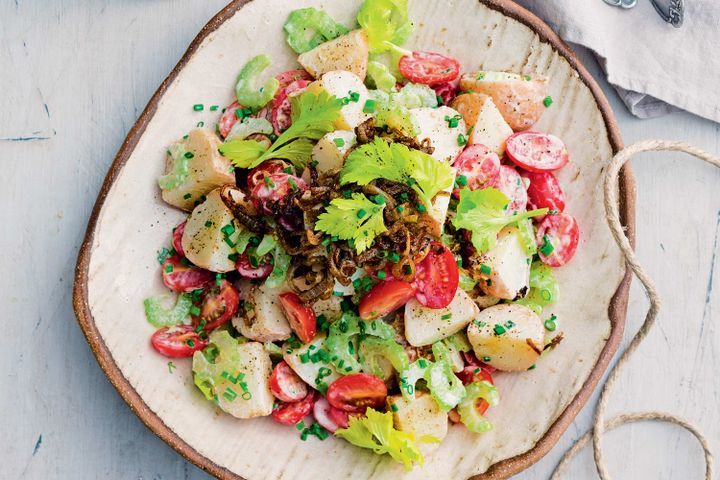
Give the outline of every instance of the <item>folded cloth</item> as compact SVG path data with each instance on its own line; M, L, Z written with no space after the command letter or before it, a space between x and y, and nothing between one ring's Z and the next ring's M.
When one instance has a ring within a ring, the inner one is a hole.
M602 0L515 0L543 19L566 41L582 45L594 51L600 59L609 81L616 89L631 113L641 118L663 115L679 108L720 123L720 0L685 0L685 19L682 28L674 28L658 15L650 0L639 0L636 7L628 10L608 5Z

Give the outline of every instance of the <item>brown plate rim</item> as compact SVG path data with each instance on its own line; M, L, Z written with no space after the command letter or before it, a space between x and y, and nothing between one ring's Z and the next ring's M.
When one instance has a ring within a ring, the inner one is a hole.
M189 445L166 425L156 413L152 411L124 376L99 332L89 307L88 294L88 272L97 220L108 193L155 113L159 103L169 86L197 51L203 40L251 0L233 0L205 25L192 42L180 60L154 94L121 146L105 178L92 211L76 265L73 293L73 306L80 326L102 370L130 408L150 430L189 461L217 478L243 480L240 476L210 460ZM631 278L631 271L626 268L625 275L611 301L608 312L611 323L610 335L592 371L576 396L532 449L524 453L492 465L485 473L474 476L471 480L497 480L507 478L527 468L541 459L556 443L588 400L618 348L623 333ZM525 9L510 0L478 0L483 4L528 26L545 42L549 43L579 74L580 78L591 91L603 116L608 134L608 139L615 153L623 148L619 127L609 104L601 89L571 49L547 24ZM635 181L630 166L626 165L620 172L620 211L627 235L634 248L635 242Z

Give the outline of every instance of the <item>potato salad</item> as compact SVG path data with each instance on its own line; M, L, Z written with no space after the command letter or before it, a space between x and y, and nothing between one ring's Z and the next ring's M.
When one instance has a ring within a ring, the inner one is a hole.
M546 78L538 74L465 70L458 60L441 52L413 51L404 45L413 29L405 0L365 0L353 25L341 25L322 10L307 8L292 11L284 25L285 41L298 56L296 69L279 72L267 55L258 55L239 66L233 102L226 106L197 103L187 107L214 115L215 125L201 123L166 148L166 173L157 180L164 202L187 214L158 255L163 283L171 292L144 299L146 318L157 329L149 341L158 354L169 358L169 370L184 357L191 361L194 386L218 409L238 419L269 416L302 441L321 441L333 436L402 463L408 469L422 462L454 427L480 435L492 429L492 409L502 398L495 380L535 368L563 338L552 307L560 292L552 271L573 259L579 240L578 222L565 211L565 195L555 173L569 162L569 152L559 137L532 128L552 103Z

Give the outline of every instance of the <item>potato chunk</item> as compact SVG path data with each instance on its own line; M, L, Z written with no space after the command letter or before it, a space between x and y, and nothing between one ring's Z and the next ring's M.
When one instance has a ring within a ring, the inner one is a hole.
M358 76L351 72L345 71L331 71L322 75L320 79L308 85L305 91L311 93L318 94L323 91L340 99L345 98L349 99L348 103L341 108L340 117L335 123L335 128L339 130L346 130L350 131L368 119L369 115L363 111L365 103L368 98L368 91L363 82Z
M449 105L462 115L469 128L473 128L469 138L469 144L481 144L501 156L505 153L506 140L513 132L512 128L506 122L490 96L479 93L470 93L457 96Z
M323 347L326 337L325 333L318 332L311 342L307 344L302 344L295 348L286 342L282 347L283 358L285 361L301 379L314 388L318 387L317 382L321 369L326 368L330 370L330 374L320 379L328 386L341 377L335 368L331 363L325 363L321 361L314 363L310 361L303 362L300 357L307 353L309 355L316 353Z
M318 162L316 167L319 173L324 173L340 170L344 164L345 158L348 152L356 143L356 137L354 133L349 131L338 130L327 134L320 139L313 149L312 154L312 159Z
M279 295L287 290L273 289L263 285L253 285L243 280L240 290L244 300L244 307L241 314L232 319L233 324L244 337L261 342L288 340L292 333L290 326L280 306Z
M467 335L477 357L492 367L505 371L523 371L528 369L536 362L544 347L544 327L540 318L530 308L517 304L499 304L481 311L467 329Z
M420 130L416 137L419 142L429 138L430 145L434 148L432 156L442 162L453 163L464 147L458 141L459 135L467 135L467 129L465 121L458 111L446 106L435 108L426 107L411 109L411 116Z
M486 281L481 281L480 286L485 294L499 299L514 300L525 296L529 288L529 282L531 262L531 257L527 254L522 242L518 229L514 227L507 227L500 231L496 245L490 250L480 256L480 263L490 270L487 274L481 274Z
M358 29L337 38L321 44L312 50L299 55L298 61L315 79L319 78L324 74L331 71L349 71L364 80L366 75L368 59L368 41L367 34L363 29Z
M387 398L388 407L393 413L393 420L395 428L401 431L413 432L416 440L427 435L432 436L441 441L445 438L448 432L448 413L442 411L435 400L428 393L418 392L415 399L411 401L405 400L402 395L392 395ZM419 447L423 454L427 454L436 449L440 443L418 442Z
M182 245L186 256L191 262L200 267L215 272L227 272L235 269L235 262L228 257L236 251L233 246L244 227L235 219L233 214L224 201L223 197L232 199L233 203L245 205L247 209L253 209L252 204L246 200L244 193L240 190L232 187L223 187L211 191L204 202L195 207L187 221L182 238Z
M238 371L246 376L242 379L247 385L247 389L252 397L246 400L241 394L242 390L237 391L239 395L235 400L230 401L222 395L218 396L221 408L235 417L243 419L270 415L275 400L269 388L269 379L273 368L269 354L261 343L255 342L248 342L238 346L241 362L238 366Z
M544 101L548 94L548 78L539 75L527 76L502 72L480 72L465 74L461 76L460 85L461 90L485 94L491 96L495 104L510 127L515 131L522 131L531 128L545 111Z
M421 305L414 297L405 305L405 336L410 345L417 347L429 345L452 335L463 329L476 316L479 311L478 307L465 291L458 288L455 296L451 303L444 309L434 309Z
M206 129L195 129L189 132L187 138L178 142L178 150L193 155L190 159L184 155L176 160L169 153L167 157L166 172L172 172L175 161L188 161L188 175L181 184L174 188L162 190L162 198L169 204L186 211L190 211L206 195L212 190L220 186L228 184L234 184L235 178L229 160L219 154L220 139L211 131Z

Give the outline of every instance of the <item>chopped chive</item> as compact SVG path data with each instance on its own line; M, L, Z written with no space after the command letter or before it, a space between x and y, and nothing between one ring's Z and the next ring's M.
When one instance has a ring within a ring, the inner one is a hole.
M173 369L176 368L172 361L168 361L170 362L167 362L168 369L171 374L173 373Z
M485 72L479 72L476 77L476 80L483 80L485 77Z
M172 273L173 271L173 265L171 264L166 264L165 267L165 272L168 273Z
M367 213L368 212L364 209L360 209L359 211L358 209L357 216L359 218L363 218Z
M448 320L452 318L452 313L448 313L441 316L441 319L444 320Z
M366 113L370 114L375 112L376 106L376 101L371 99L367 99L365 103L363 108L363 112Z
M213 224L211 220L210 222L209 220L204 223L204 225L207 229L208 228L212 227Z
M557 326L556 322L557 318L553 313L550 318L545 321L544 324L545 329L551 332L555 331L557 327Z
M506 333L506 331L505 327L499 324L496 324L493 328L495 335L500 336Z
M467 144L468 142L467 138L463 134L459 134L457 138L457 142L458 146L463 146Z
M551 242L548 236L544 234L543 238L543 242L539 250L544 256L548 256L549 255L554 251L554 247Z
M193 153L188 151L189 152L185 152L184 155L185 158L190 159L194 158L194 154Z
M487 356L484 356L482 360L484 361L482 362L489 362L491 361L491 357Z
M488 275L492 272L491 268L487 265L485 264L481 264L480 271L481 269L481 273Z
M544 98L543 103L546 108L549 108L553 103L553 98L550 96L548 96Z
M350 101L354 102L358 102L360 98L360 93L351 91L349 94Z
M383 280L388 276L384 270L381 270L377 272L377 275L378 279Z
M468 181L467 182L467 177L464 175L459 175L456 180L456 184L461 187L463 187L467 185Z
M194 104L193 106L193 110L196 111L203 111L204 109L204 105L202 104Z
M385 197L381 194L378 194L373 197L373 201L379 205L383 205L387 202L386 201Z
M340 138L335 138L334 140L333 138L333 143L339 148L341 148L345 146L345 142L344 139Z
M418 211L418 212L423 213L427 211L427 208L422 204L417 204L416 207Z
M394 412L397 412L398 410L398 409L397 405L393 403L391 406L391 410Z
M183 196L183 199L187 200L191 198L193 196L189 193L188 193Z
M389 254L388 258L391 262L396 263L400 260L400 256L398 253L394 252L393 252Z

